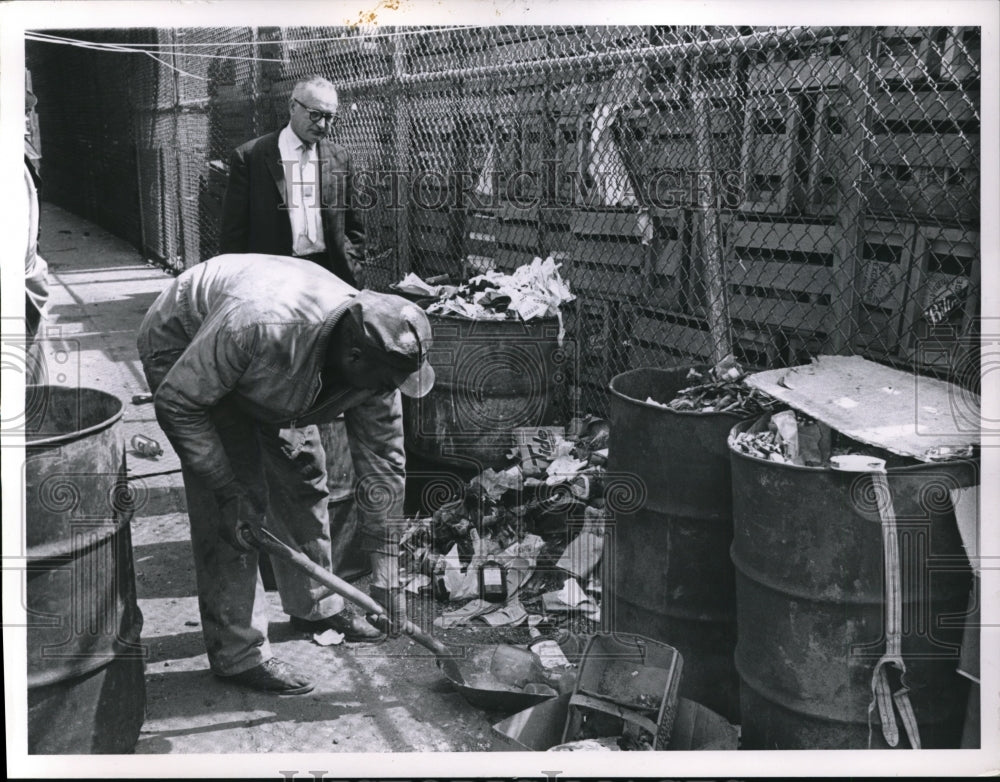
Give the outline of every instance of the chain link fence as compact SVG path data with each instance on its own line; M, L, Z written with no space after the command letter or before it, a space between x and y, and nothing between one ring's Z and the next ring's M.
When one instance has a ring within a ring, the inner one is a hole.
M607 381L627 368L711 362L731 352L749 368L798 364L821 352L853 353L978 385L980 28L468 27L451 29L249 28L59 32L95 44L129 45L155 52L157 59L121 50L73 48L52 56L52 42L29 42L48 168L54 169L51 197L121 234L168 267L180 269L215 254L228 155L236 145L286 124L288 98L297 79L317 72L339 85L340 119L332 138L352 152L365 205L369 287L384 289L408 272L462 278L492 268L509 271L537 257L555 257L577 298L566 317L581 358L573 380L579 408L605 413Z

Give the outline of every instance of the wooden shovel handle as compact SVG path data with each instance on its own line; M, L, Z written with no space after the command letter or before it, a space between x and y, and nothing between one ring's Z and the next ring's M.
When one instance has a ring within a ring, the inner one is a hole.
M304 572L336 593L365 610L384 631L388 625L388 615L386 609L371 597L311 560L303 554L289 547L268 531L260 527L245 527L244 540L264 552L288 563ZM455 656L454 652L447 646L422 630L409 620L403 620L399 625L399 630L433 652L439 657L449 658Z

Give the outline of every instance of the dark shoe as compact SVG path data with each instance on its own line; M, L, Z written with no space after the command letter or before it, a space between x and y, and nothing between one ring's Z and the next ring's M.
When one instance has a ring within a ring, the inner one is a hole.
M346 609L333 616L317 620L308 620L295 617L291 617L291 625L294 629L312 634L321 633L331 629L343 634L348 641L372 641L381 639L383 635L379 630L368 623L363 617L355 615Z
M237 683L255 690L285 695L297 695L311 692L314 688L314 683L305 678L294 670L290 665L276 658L271 658L258 666L234 675L219 677L224 680Z

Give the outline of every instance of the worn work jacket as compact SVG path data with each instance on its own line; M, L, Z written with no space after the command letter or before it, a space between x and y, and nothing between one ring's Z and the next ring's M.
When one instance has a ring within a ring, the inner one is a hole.
M262 424L291 428L330 421L343 412L355 469L361 484L370 479L390 502L380 505L386 516L379 520L363 518L371 510L359 507L362 525L371 529L372 522L401 517L405 474L400 392L384 393L346 387L322 387L321 376L330 334L357 290L312 262L295 258L252 254L228 254L202 262L180 275L154 302L139 329L138 348L144 367L170 367L153 392L157 419L185 466L199 475L212 488L222 488L235 477L209 412L224 400L232 402L251 419Z

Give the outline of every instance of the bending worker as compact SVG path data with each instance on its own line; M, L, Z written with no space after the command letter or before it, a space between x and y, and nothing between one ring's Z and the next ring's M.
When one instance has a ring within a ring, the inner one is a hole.
M181 460L190 523L203 632L213 673L255 689L295 695L312 691L313 683L271 654L267 637L267 605L254 550L249 550L238 531L241 526L259 524L324 568L331 567L325 459L316 425L344 413L353 463L359 479L357 492L362 548L369 552L373 569L371 596L386 607L393 623L405 619L405 598L398 584L398 533L392 522L401 521L405 473L400 392L422 397L434 383L434 372L426 360L432 329L421 309L400 297L355 289L311 261L285 257L230 253L205 261L182 273L153 303L140 328L137 347L155 403L156 417ZM349 641L381 637L362 617L352 614L337 595L323 597L324 588L284 562L275 561L275 578L283 608L296 628L320 632L329 628L345 634Z

